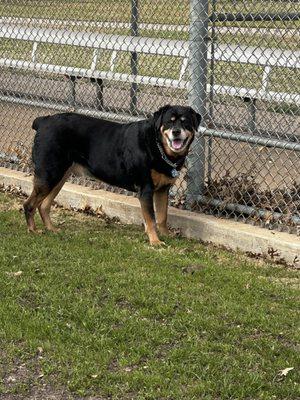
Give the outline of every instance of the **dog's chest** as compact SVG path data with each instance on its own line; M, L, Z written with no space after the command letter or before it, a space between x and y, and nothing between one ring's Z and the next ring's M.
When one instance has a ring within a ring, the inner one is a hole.
M155 171L157 170L152 169L151 171L151 175L155 191L156 190L158 190L163 187L173 185L175 182L177 178L176 177L174 178L169 177L162 173Z

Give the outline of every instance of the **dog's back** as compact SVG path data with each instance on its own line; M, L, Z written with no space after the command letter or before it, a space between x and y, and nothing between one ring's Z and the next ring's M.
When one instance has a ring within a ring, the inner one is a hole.
M36 226L34 220L34 213L38 209L44 224L47 230L55 230L50 219L50 206L72 171L74 165L79 164L84 167L95 177L107 183L129 190L138 192L147 233L151 244L156 245L161 243L157 235L156 229L155 210L157 215L157 227L162 234L168 234L167 221L168 191L182 167L189 148L202 117L189 107L166 105L153 114L153 117L146 120L124 124L74 113L65 113L36 118L33 122L32 127L36 132L33 148L34 168L34 186L31 194L24 204L24 210L29 231L36 231Z
M134 190L134 181L137 175L141 174L145 166L146 152L140 148L139 133L139 127L143 122L132 124L125 124L74 113L65 113L36 118L31 126L36 132L32 152L32 156L35 167L35 174L40 180L47 181L48 186L52 187L57 184L66 169L74 163L82 165L93 175L109 184L114 185L130 190ZM142 163L142 168L137 167Z

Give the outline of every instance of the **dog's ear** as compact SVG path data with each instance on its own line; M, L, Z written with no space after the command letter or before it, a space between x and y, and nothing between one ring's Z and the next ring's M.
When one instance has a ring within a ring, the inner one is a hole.
M164 113L172 106L168 104L160 108L155 112L154 112L153 116L153 120L154 126L156 130L159 130L162 122L162 118Z
M201 122L202 118L202 116L191 107L190 106L191 113L192 111L194 125L195 129L196 130L197 130Z

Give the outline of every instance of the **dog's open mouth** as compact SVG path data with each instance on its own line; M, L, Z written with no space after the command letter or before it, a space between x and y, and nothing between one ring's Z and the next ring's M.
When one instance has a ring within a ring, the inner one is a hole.
M172 140L168 138L167 143L168 141L168 145L171 150L176 152L181 151L186 147L189 138L184 139L184 140L179 138L175 139L172 139Z

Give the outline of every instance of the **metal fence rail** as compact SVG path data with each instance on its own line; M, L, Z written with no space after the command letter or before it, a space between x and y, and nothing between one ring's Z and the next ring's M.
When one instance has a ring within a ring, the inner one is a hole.
M300 232L300 50L299 43L300 21L300 3L292 0L263 2L246 0L235 1L223 0L158 0L155 4L149 0L98 1L54 0L41 2L17 0L7 1L2 0L0 13L0 164L13 168L26 169L30 168L30 148L34 133L31 128L32 119L39 115L69 110L126 121L144 118L164 104L189 104L199 111L204 118L182 176L172 192L171 204L224 217L230 217L295 233ZM93 181L79 180L83 184L97 185ZM97 183L102 187L112 190L105 185Z

